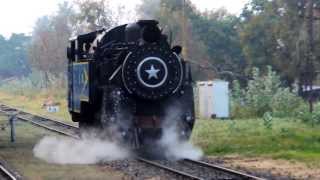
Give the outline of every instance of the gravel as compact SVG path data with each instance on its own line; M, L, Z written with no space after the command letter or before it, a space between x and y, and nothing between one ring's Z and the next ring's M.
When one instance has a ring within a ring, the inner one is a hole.
M128 177L128 179L137 180L145 179L160 180L165 180L169 179L176 180L183 179L183 177L179 176L167 171L153 166L137 160L131 159L132 160L127 160L108 162L102 164L103 166L107 166L112 168L112 169L124 172ZM238 177L226 174L227 173L217 172L207 167L203 167L184 161L165 161L155 161L154 162L168 166L174 169L179 170L207 180L216 179L226 179L224 180L233 179L239 179ZM253 172L239 168L234 169L246 173L263 178L270 179L280 179L278 180L287 179L293 179L289 177L277 177L273 175L269 172ZM223 160L219 159L204 159L203 161L213 164L223 166Z
M165 161L160 162L160 163L172 168L175 169L182 171L197 177L208 180L222 179L224 180L233 179L237 179L237 177L229 175L219 171L215 171L212 169L207 167L203 167L195 164L184 161L173 162Z
M114 169L117 170L121 171L128 175L129 179L136 180L146 179L165 180L166 180L170 179L175 180L180 178L166 171L152 166L144 163L137 160L123 160L121 161L117 161L109 162L102 164L105 166L109 166Z
M235 170L248 174L258 177L266 179L281 180L291 180L295 178L288 176L283 176L275 175L268 171L253 171L242 167L236 166L238 167L226 167L231 169ZM215 164L220 165L225 167L227 166L224 166L224 162L223 158L209 158L211 159L206 158L202 161L212 164Z

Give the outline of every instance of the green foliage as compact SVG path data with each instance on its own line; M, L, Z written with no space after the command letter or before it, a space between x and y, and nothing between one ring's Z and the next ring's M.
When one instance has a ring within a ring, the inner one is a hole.
M27 55L27 47L30 41L30 37L27 36L23 34L14 34L7 40L3 37L0 34L0 79L3 78L8 78L14 76L21 76L26 75L30 72L30 68L28 64Z
M211 66L216 68L220 71L230 71L234 73L243 74L245 67L245 62L240 44L240 40L238 32L240 21L239 17L229 13L226 9L220 9L213 11L201 12L197 10L190 0L185 1L185 12L183 13L182 5L183 1L181 0L161 0L157 1L151 0L143 0L138 12L141 18L153 18L160 21L160 26L163 27L165 32L169 34L169 39L173 38L173 45L182 45L184 49L184 58L191 60L205 66ZM194 66L193 71L194 79L199 80L206 80L209 78L217 77L218 75L215 71L211 70L198 69L198 66ZM186 23L185 28L183 21L183 14L185 15Z
M57 77L62 74L66 73L67 67L66 47L68 46L68 41L72 34L71 22L71 18L73 14L73 10L68 3L63 3L65 4L60 5L56 15L49 16L45 16L38 19L34 27L32 39L28 49L29 62L35 70L53 74Z
M305 62L305 50L308 46L306 43L306 30L303 22L303 18L299 17L298 2L301 0L251 0L244 9L241 16L242 21L240 31L239 29L239 34L243 51L247 64L247 70L253 67L263 68L267 65L271 65L290 86L299 75L300 67Z
M266 112L271 111L270 104L272 97L275 93L275 91L279 88L280 82L277 76L272 71L270 67L268 67L268 72L266 76L261 76L260 73L259 69L255 68L254 68L252 72L252 78L254 79L249 81L247 90L245 96L246 105L253 111L253 113L260 117Z
M298 0L251 0L244 8L240 16L231 15L227 10L223 9L201 13L187 0L185 13L187 20L187 27L185 30L188 35L187 39L188 43L186 48L189 52L185 58L197 61L201 64L211 65L222 71L227 70L240 75L236 78L244 76L248 74L252 67L262 68L269 64L277 72L287 85L291 85L297 78L299 74L300 68L304 61L306 46L305 30L303 24L303 18L298 17ZM155 1L149 0L143 0L138 13L143 17L159 19L162 26L171 30L174 38L174 42L180 44L183 38L182 21L182 0L176 0L172 1L164 0ZM205 73L209 74L209 72L198 71L194 73L197 79L204 79Z
M33 73L28 77L23 77L14 79L6 82L2 82L0 87L1 91L18 95L29 96L34 96L35 92L39 92L41 88L41 81L39 76L34 73Z
M273 97L271 102L272 106L272 111L274 116L279 117L294 116L295 114L294 110L299 109L299 107L305 104L302 99L297 97L297 92L291 92L289 88L279 88L276 93Z
M309 107L306 103L305 105L300 107L296 112L296 116L304 122L311 125L311 126L315 126L316 124L320 124L320 103L318 103L314 105L314 110L312 114L309 110Z
M319 136L320 138L320 126L311 127L307 124L301 122L297 119L293 118L277 118L273 117L273 123L272 130L265 127L263 119L237 119L230 121L214 121L200 120L196 122L192 137L192 141L201 147L202 147L206 155L222 156L225 155L227 156L236 154L242 156L265 156L273 158L277 158L302 161L302 162L315 163L319 166L320 155L319 151L320 145Z
M233 80L233 87L231 95L231 105L232 109L231 114L232 117L243 118L252 116L249 109L245 104L245 98L244 98L246 93L245 90L241 88L239 81L235 80L234 82Z
M254 117L262 117L268 112L272 113L272 116L279 117L286 117L294 115L294 110L298 108L302 104L302 100L295 94L297 93L292 92L287 88L281 87L280 77L273 71L271 67L268 67L266 75L261 75L261 74L258 68L253 68L252 73L252 79L248 81L248 85L245 89L241 89L238 81L234 81L233 85L232 96L232 116L237 118Z
M44 90L60 88L61 89L66 89L66 86L64 78L58 77L54 75L50 74L48 74L49 82L45 76L45 73L43 73L35 70L27 76L22 77L13 79L8 81L1 82L0 86L0 90L7 93L24 96L31 97L31 98L35 96L40 92ZM56 92L60 92L56 95L61 95L60 91L56 90ZM61 96L65 97L65 93Z
M220 71L230 71L234 74L241 74L235 78L249 75L248 71L253 67L261 68L270 65L290 85L296 80L303 65L307 47L305 30L303 18L299 17L297 12L299 11L297 4L299 0L250 0L239 17L223 9L201 12L194 6L190 0L186 0L184 13L182 7L184 0L143 0L135 12L141 18L149 19L153 18L159 20L163 31L168 34L170 40L172 36L174 44L184 45L184 58L197 62L204 67L214 67ZM65 2L59 5L58 10L54 15L42 17L35 25L31 45L29 49L29 58L33 68L56 74L65 73L66 60L65 49L69 37L75 34L95 30L104 26L108 28L118 24L128 12L124 12L121 7L115 8L106 0L76 0L69 3ZM8 49L8 44L4 38L0 36L0 74L19 72L25 61L25 54L23 50L16 52L13 47ZM210 70L193 68L195 79L200 79L217 78L217 73ZM320 56L320 43L319 28L315 28L315 57ZM184 27L183 13L187 19ZM320 63L315 63L317 68Z
M240 22L239 18L234 15L230 14L224 9L218 9L218 10L201 14L191 17L191 21L194 25L194 32L199 36L201 41L205 44L210 61L211 64L223 70L228 70L242 74L245 64L241 46L240 43L240 39L238 31L238 27L240 26Z
M273 125L272 121L273 122L272 112L271 114L271 112L268 112L264 113L262 120L263 118L263 123L266 128L268 129L272 129Z

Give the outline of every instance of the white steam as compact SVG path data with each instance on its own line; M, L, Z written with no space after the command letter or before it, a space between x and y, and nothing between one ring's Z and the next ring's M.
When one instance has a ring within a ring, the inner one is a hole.
M178 107L177 105L173 104L173 106L167 110L166 117L165 121L163 125L163 134L159 142L160 146L164 148L165 148L165 155L167 159L179 160L182 159L188 159L199 160L203 156L203 152L200 148L195 146L190 142L186 140L181 140L183 139L179 138L181 132L180 131L178 127L179 121L181 121L181 113L182 111L174 107Z
M94 138L88 138L80 140L73 139L69 138L57 137L48 137L48 136L41 139L39 143L35 146L33 150L34 156L46 161L50 163L63 164L92 164L109 161L125 159L125 158L129 157L129 152L125 149L121 147L116 144L107 141Z
M165 130L163 135L160 141L160 145L166 149L165 154L165 156L169 159L177 160L182 159L187 159L185 158L196 160L200 160L203 155L203 153L201 149L193 145L191 142L187 141L183 141L179 140L178 132L177 131L175 127L169 127L169 128Z
M137 8L138 16L139 14L139 19L157 19L157 15L160 14L161 8L161 0L147 0L147 2L145 3L140 4Z

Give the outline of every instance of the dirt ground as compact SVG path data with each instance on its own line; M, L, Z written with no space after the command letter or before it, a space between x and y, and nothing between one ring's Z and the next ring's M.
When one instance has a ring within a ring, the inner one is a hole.
M297 179L306 179L310 180L312 179L316 180L320 179L320 168L313 167L309 167L309 166L303 163L299 162L284 160L283 160L264 158L258 157L260 158L247 158L235 156L231 156L227 157L223 157L222 159L226 166L231 167L229 168L245 169L251 171L265 172L269 172L275 176L292 177L290 178Z
M11 144L9 136L10 132L9 128L0 129L0 159L7 163L26 179L35 180L44 180L48 179L53 180L85 180L89 179L96 180L110 179L119 180L127 179L126 175L121 172L110 169L107 169L97 165L65 165L51 164L44 161L33 156L33 147L42 137L47 136L57 136L56 134L52 133L40 128L35 127L23 122L16 122L16 142ZM0 127L6 125L6 119L4 116L0 116Z

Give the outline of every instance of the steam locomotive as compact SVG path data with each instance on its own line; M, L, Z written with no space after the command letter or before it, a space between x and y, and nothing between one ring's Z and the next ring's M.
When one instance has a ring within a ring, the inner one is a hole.
M135 148L139 148L152 145L161 138L165 129L174 127L180 139L188 139L192 131L195 122L192 78L189 64L181 56L182 46L171 47L167 37L158 26L158 22L154 20L141 20L133 23L121 25L109 30L104 29L77 36L69 40L69 46L67 50L68 64L68 108L74 122L79 122L80 130L96 129L109 138L123 143Z

